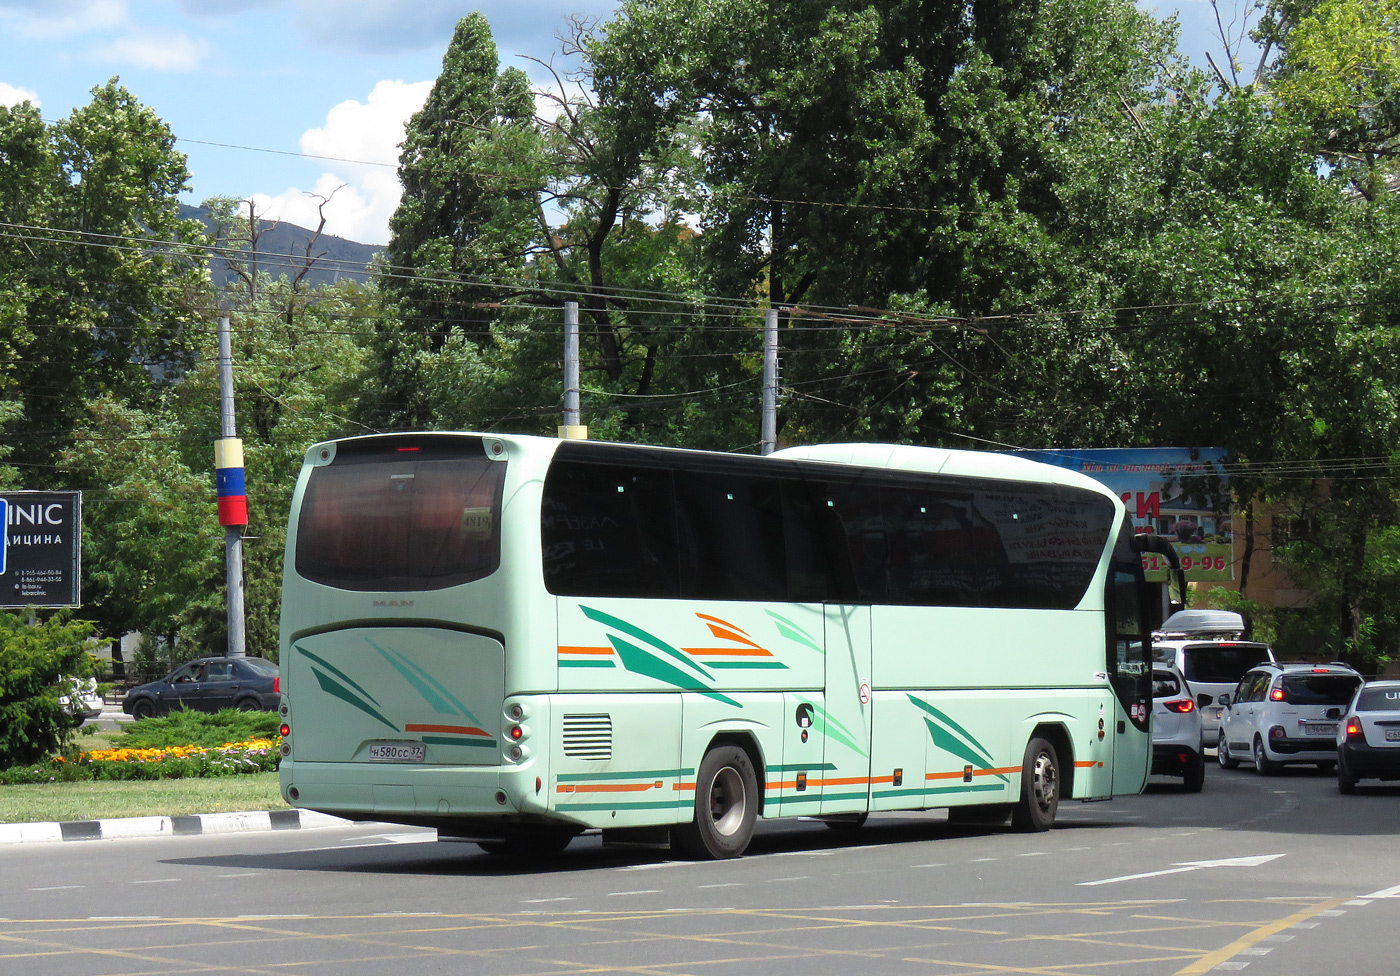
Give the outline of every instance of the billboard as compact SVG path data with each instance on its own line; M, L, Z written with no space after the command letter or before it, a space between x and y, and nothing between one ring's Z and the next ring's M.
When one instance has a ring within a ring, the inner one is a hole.
M0 608L55 607L79 606L80 602L81 494L75 491L16 491L0 493L4 514L3 520L4 538L0 545Z
M1126 448L1014 452L1019 456L1075 470L1104 484L1123 500L1136 532L1155 532L1169 540L1177 552L1188 582L1219 582L1233 579L1232 507L1227 474L1223 461L1226 452L1219 448ZM1150 579L1165 579L1165 566L1159 556L1144 556Z

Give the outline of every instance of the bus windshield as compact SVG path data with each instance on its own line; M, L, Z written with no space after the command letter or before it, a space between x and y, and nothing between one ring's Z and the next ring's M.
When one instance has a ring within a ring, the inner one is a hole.
M496 571L500 560L500 518L506 462L488 460L478 440L424 438L377 443L357 450L354 442L343 444L330 462L312 469L300 513L296 549L296 572L305 579L347 590L400 591L440 589L482 578Z

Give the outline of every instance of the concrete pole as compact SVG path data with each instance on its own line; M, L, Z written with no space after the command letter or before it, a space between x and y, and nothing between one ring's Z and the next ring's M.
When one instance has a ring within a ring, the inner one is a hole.
M581 424L580 408L580 357L579 304L573 301L565 302L564 395L563 424L559 429L559 437L566 439L587 439L587 426Z
M778 344L777 340L778 324L778 311L770 307L765 314L764 348L763 353L763 380L761 418L761 453L767 456L777 449L777 434Z
M219 355L221 440L216 446L216 476L219 489L220 521L225 527L228 644L225 655L229 657L246 657L246 641L242 547L243 529L247 522L246 490L244 486L242 446L236 435L230 328L228 315L221 315L219 321Z

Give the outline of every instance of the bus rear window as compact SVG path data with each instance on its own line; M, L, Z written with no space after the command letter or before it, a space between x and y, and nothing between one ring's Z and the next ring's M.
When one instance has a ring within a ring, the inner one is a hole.
M440 589L482 578L497 570L500 560L500 519L506 462L487 460L478 441L432 439L426 442L383 441L360 445L343 444L332 463L312 469L299 514L295 555L296 572L305 579L342 589L364 591L400 591Z

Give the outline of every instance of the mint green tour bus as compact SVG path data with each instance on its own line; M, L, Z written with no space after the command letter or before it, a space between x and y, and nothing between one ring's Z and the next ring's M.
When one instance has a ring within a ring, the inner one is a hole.
M1098 800L1142 790L1151 758L1148 598L1138 550L1120 500L1098 483L1073 472L1005 455L866 443L792 448L762 458L598 442L463 433L375 434L311 447L294 494L287 540L281 626L283 745L280 788L289 804L345 817L435 827L442 839L475 841L488 852L554 854L585 830L611 841L664 841L693 858L743 855L759 818L811 818L855 828L872 812L946 809L952 820L1048 830L1061 800Z

